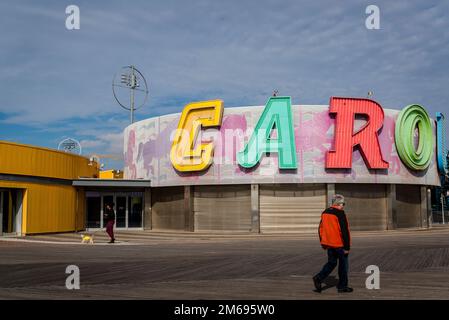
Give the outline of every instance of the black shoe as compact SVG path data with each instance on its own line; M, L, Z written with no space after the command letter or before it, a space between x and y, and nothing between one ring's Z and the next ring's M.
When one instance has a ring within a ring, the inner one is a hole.
M108 243L115 243L115 239L111 239Z
M318 276L314 276L313 279L314 285L316 289L317 292L321 293L322 290L320 278L319 280Z
M338 289L338 293L349 293L353 292L353 288L347 287L343 288Z

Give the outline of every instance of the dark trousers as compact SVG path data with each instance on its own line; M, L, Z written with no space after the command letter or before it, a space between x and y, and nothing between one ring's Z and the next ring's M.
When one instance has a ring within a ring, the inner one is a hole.
M114 234L113 229L115 221L113 220L109 220L106 225L106 231L109 236L112 239L110 240L114 239Z
M336 249L334 248L327 249L328 258L328 262L324 265L322 269L317 275L318 279L322 281L327 278L336 267L338 261L338 273L339 281L337 287L338 289L348 287L348 268L349 266L348 255L345 255L344 250L341 248Z

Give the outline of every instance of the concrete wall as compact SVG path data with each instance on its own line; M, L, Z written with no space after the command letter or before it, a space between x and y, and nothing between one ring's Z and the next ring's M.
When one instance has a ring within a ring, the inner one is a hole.
M351 230L361 230L365 231L370 230L387 230L387 225L388 211L386 185L380 184L360 184L356 185L350 184L335 184L335 192L344 196L346 203L345 210L350 226Z
M152 230L185 230L184 194L184 187L171 187L151 188L151 196L152 210L151 208L152 226Z
M322 184L282 184L278 185L274 184L272 185L260 185L260 230L264 233L312 232L316 233L320 220L322 212L326 206L326 185Z
M145 222L145 227L157 230L209 231L235 231L271 233L284 233L289 232L300 233L317 231L321 213L329 204L331 196L336 193L344 195L346 199L346 212L352 231L386 230L391 229L428 226L427 192L426 187L403 185L365 184L280 184L270 185L240 185L163 187L151 188L151 208L146 207L145 212L149 212L145 219L151 218L151 222Z
M404 228L421 227L421 190L420 186L410 185L396 185L396 202L395 206L396 216L396 228Z
M250 185L228 185L224 186L194 186L194 192L193 205L195 224L194 230L199 231L210 231L214 230L231 231L244 231L248 232L252 230L251 215L251 192Z

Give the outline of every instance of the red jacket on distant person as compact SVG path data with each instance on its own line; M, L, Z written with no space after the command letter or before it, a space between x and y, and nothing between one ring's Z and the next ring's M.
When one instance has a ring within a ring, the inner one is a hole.
M319 227L319 232L320 242L323 248L342 248L345 250L350 250L351 240L349 226L344 210L341 210L333 206L324 211L321 216L321 219Z

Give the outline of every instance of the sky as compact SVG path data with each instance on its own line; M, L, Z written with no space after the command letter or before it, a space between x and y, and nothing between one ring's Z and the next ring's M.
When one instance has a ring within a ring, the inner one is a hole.
M291 96L293 104L328 104L330 96L366 97L368 90L373 92L373 98L385 108L400 109L414 103L423 105L433 118L436 111L447 112L449 96L449 1L365 1L361 0L329 1L247 1L243 0L213 1L151 1L43 1L2 0L0 4L0 139L52 148L56 148L61 140L69 137L80 141L84 155L97 154L106 168L122 169L123 165L123 130L129 123L129 114L114 101L111 86L113 76L122 66L135 65L146 77L149 87L149 101L136 112L136 121L163 114L180 112L188 102L222 98L226 107L263 105L276 88L280 95ZM66 29L66 8L76 4L80 10L80 30ZM364 24L369 15L365 11L368 5L377 5L380 11L380 29L368 30Z

